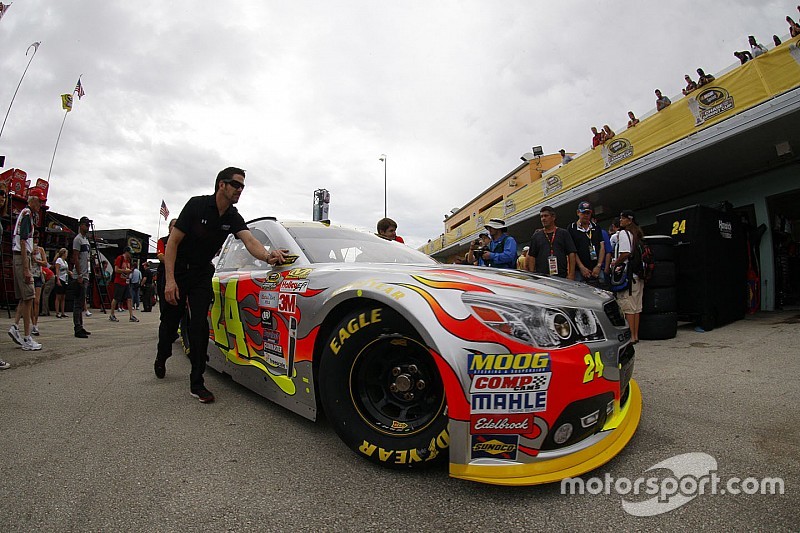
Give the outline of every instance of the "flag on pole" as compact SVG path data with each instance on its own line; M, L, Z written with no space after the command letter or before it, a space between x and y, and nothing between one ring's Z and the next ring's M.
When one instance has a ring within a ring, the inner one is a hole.
M62 104L62 108L68 112L72 110L73 98L72 94L62 94L61 97Z
M75 94L76 92L79 99L86 94L82 86L80 78L78 79L74 92Z
M4 3L0 2L0 20L4 16L5 12L9 9L12 4L13 3L6 4L2 4Z
M161 217L162 215L166 221L169 215L169 211L166 205L164 200L162 198L162 202L160 210Z

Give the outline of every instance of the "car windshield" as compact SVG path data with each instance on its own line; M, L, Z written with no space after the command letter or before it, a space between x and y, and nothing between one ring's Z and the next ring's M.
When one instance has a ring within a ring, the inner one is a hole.
M373 234L346 228L317 225L287 225L286 228L298 243L308 258L313 263L349 263L353 262L374 263L437 263L432 258L403 244L383 239Z

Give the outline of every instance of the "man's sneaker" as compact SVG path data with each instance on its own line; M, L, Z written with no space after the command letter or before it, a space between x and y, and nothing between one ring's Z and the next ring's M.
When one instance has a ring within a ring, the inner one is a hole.
M165 367L165 361L159 360L157 357L154 363L154 371L157 378L162 379L165 377L166 368Z
M8 332L9 335L16 344L21 345L23 344L23 340L18 328L17 324L12 324Z
M117 317L113 315L112 314L109 318L109 320L113 322L117 322L119 321Z
M129 320L131 322L139 322L139 319L137 317L133 316L131 316Z
M89 332L86 330L82 328L81 330L84 334L89 335L91 335L91 332Z
M88 310L87 309L84 313L86 317L90 317L92 316L92 312Z
M210 403L214 402L215 398L213 394L208 390L204 387L194 390L190 392L191 396L198 398L201 403Z
M35 341L29 336L23 339L22 346L22 350L29 351L34 351L41 350L43 345Z
M0 360L0 369L7 369L11 367L12 366L8 363L2 360Z
M74 336L77 338L88 338L88 336L87 332L83 330L78 330L80 331L75 332Z
M40 333L37 326L36 325L32 325L31 330L31 334L39 337Z

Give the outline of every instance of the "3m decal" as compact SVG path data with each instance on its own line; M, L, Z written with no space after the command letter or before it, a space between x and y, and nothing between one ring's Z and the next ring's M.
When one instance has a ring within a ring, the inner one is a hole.
M448 448L449 444L449 432L445 429L436 438L432 438L427 448L399 450L388 450L370 443L365 439L359 449L360 452L369 457L373 457L376 453L378 458L382 462L397 464L408 464L424 462L432 460L437 457L440 452Z
M293 314L296 310L296 303L297 295L292 293L281 293L277 295L279 300L278 307L278 311Z
M285 280L280 283L279 288L280 292L299 293L305 293L308 287L309 281L307 280Z
M278 309L278 293L263 291L259 291L259 306L262 307L272 309Z
M546 410L547 396L547 391L539 391L535 392L515 393L477 393L471 394L470 400L471 404L471 412L474 414L489 413L503 414L510 413L527 413L538 412Z
M475 375L471 383L470 392L514 392L548 390L550 380L552 372L541 372L543 373L525 374L499 375Z
M472 435L472 458L499 458L512 460L516 460L518 445L518 437L514 435Z
M285 279L306 279L313 269L309 268L294 268L287 273Z
M503 415L472 415L470 418L470 434L523 434L531 432L534 427L532 414L505 414Z
M492 354L474 353L470 353L468 359L468 371L469 375L481 374L510 374L515 373L522 374L532 372L544 372L550 370L550 357L549 353Z
M362 313L356 318L351 319L345 328L340 328L338 334L338 338L333 338L330 343L330 347L334 354L338 354L341 347L350 337L361 329L369 325L381 322L380 316L382 309L378 308L370 311L370 313Z
M602 361L600 352L595 352L594 357L591 353L584 356L584 361L587 366L584 376L583 383L587 383L597 378L602 378L603 376L604 365Z

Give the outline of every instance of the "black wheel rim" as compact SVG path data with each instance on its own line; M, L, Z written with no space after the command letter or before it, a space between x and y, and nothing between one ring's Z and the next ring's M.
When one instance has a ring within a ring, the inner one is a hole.
M376 430L386 434L409 436L422 431L433 423L442 415L445 405L444 388L434 361L424 346L412 339L399 335L387 335L374 340L364 347L354 360L351 370L349 386L353 403L362 419Z

